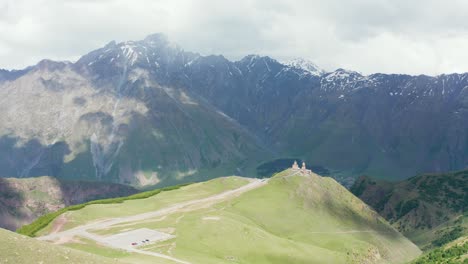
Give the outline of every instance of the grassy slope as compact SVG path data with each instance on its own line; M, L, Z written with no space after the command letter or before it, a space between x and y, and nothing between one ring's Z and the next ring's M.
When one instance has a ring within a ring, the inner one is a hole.
M146 250L151 250L167 254L196 263L316 263L379 262L401 263L412 259L420 254L419 249L391 227L372 210L332 179L315 176L308 178L299 176L285 177L291 172L287 171L276 176L265 186L246 193L232 200L194 211L177 213L162 219L147 220L129 225L115 227L108 230L95 230L99 234L113 234L125 230L144 227L156 229L177 235L175 239L147 246ZM82 223L87 222L81 217L92 215L94 219L106 216L128 215L149 210L149 203L139 200L131 204L125 204L99 206L91 211L76 211L67 216ZM183 200L206 196L207 193L200 195L199 190L212 189L219 179L185 187L183 189L160 194L152 202L152 209ZM81 245L81 249L92 252L93 248Z
M448 236L452 236L452 240L462 235L468 235L468 220L466 209L468 205L468 170L458 172L437 174L424 174L396 183L381 181L362 176L351 189L352 192L374 208L399 230L422 248L429 249L435 246L440 246ZM456 237L454 233L459 233Z
M451 216L450 220L447 221L435 227L428 229L421 230L417 230L410 232L406 232L408 237L417 244L421 246L422 249L427 250L445 245L445 244L463 236L468 236L468 214L466 213L463 215Z
M56 264L65 263L85 263L89 264L96 263L96 264L125 263L120 261L91 254L76 250L54 245L24 236L2 229L0 229L0 263L52 263Z
M115 204L122 203L130 200L145 199L151 197L164 191L168 191L178 189L189 184L182 184L180 185L172 186L153 190L139 193L124 197L111 198L107 199L95 200L80 204L69 206L47 214L40 217L33 222L18 229L16 231L21 234L33 237L37 235L37 233L47 227L60 216L67 212L79 210L87 207L92 205Z
M209 196L223 191L240 187L249 181L240 177L230 177L228 178L219 178L202 183L197 183L182 187L179 189L159 193L148 198L135 200L127 200L122 203L106 204L94 204L87 206L82 209L74 211L69 211L64 214L67 219L67 222L62 229L67 229L90 222L94 220L101 219L133 215L156 210L171 204ZM54 225L55 220L37 234L42 235L48 233Z
M428 252L421 256L417 259L412 262L414 264L441 264L464 263L468 263L468 236L463 236L452 242L442 247L437 248Z
M240 263L331 263L370 260L377 260L377 249L382 257L392 262L401 262L412 258L419 254L419 250L403 237L392 229L377 215L332 179L314 176L311 180L296 175L286 179L287 172L276 177L266 186L247 193L232 201L217 206L217 210L213 212L207 211L192 215L185 215L176 228L177 233L175 254L186 255L187 259L198 252L203 252L210 258L202 259L197 263L220 263L234 257ZM383 233L335 233L349 230L371 230ZM219 221L202 220L204 215L221 217ZM193 244L197 239L200 243Z

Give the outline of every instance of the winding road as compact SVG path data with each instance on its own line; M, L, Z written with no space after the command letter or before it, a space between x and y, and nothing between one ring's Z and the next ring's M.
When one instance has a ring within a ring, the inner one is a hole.
M250 183L236 189L223 192L209 197L183 202L164 208L158 210L131 216L103 220L87 224L63 231L49 234L49 235L38 237L39 240L56 241L64 240L65 241L74 237L79 236L87 238L109 247L125 250L131 252L159 257L179 263L185 264L189 264L189 262L166 255L138 249L130 245L124 246L110 242L105 239L106 237L90 233L88 230L93 229L105 229L115 225L130 222L135 222L153 218L165 216L182 211L189 211L207 207L212 205L238 196L241 194L265 185L268 181L268 179L250 179Z

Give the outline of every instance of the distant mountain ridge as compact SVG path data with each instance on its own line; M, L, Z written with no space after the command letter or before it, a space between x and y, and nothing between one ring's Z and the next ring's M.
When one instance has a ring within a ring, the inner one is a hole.
M341 69L331 72L325 72L312 63L302 60L284 64L268 57L251 55L234 62L220 56L207 56L185 51L161 34L153 34L140 41L112 42L83 56L75 63L44 61L15 76L0 73L0 110L5 114L0 119L0 176L33 176L40 173L61 177L82 178L130 183L139 185L168 184L217 175L239 174L248 175L260 162L283 157L298 157L311 163L350 175L365 173L387 178L399 175L406 177L425 171L445 171L467 168L468 162L468 74L455 74L435 76L420 76L377 74L365 76L353 71Z

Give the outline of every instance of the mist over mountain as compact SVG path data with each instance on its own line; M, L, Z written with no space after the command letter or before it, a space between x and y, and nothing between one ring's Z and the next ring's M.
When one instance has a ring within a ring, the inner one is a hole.
M278 158L297 158L351 177L363 173L384 178L405 178L419 173L464 169L468 164L468 74L452 74L435 76L388 74L363 75L343 68L327 73L311 62L301 59L283 63L269 57L249 55L238 61L231 61L219 55L204 56L184 50L161 34L153 34L140 41L112 42L83 56L75 63L45 60L22 71L0 71L0 177L24 177L49 175L61 178L107 181L140 185L167 185L183 181L191 181L229 174L245 175L254 171L259 164Z

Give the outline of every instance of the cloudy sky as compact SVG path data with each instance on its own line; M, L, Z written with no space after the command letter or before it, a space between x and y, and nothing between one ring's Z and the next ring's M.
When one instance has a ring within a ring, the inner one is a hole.
M23 0L0 0L0 68L15 69L34 64L44 58L59 60L75 60L82 55L111 41L138 40L151 33L162 32L185 49L203 54L221 54L234 61L248 54L268 55L279 60L301 57L311 60L326 70L341 68L353 69L367 74L376 72L422 74L434 74L457 72L468 72L468 0L258 0Z

